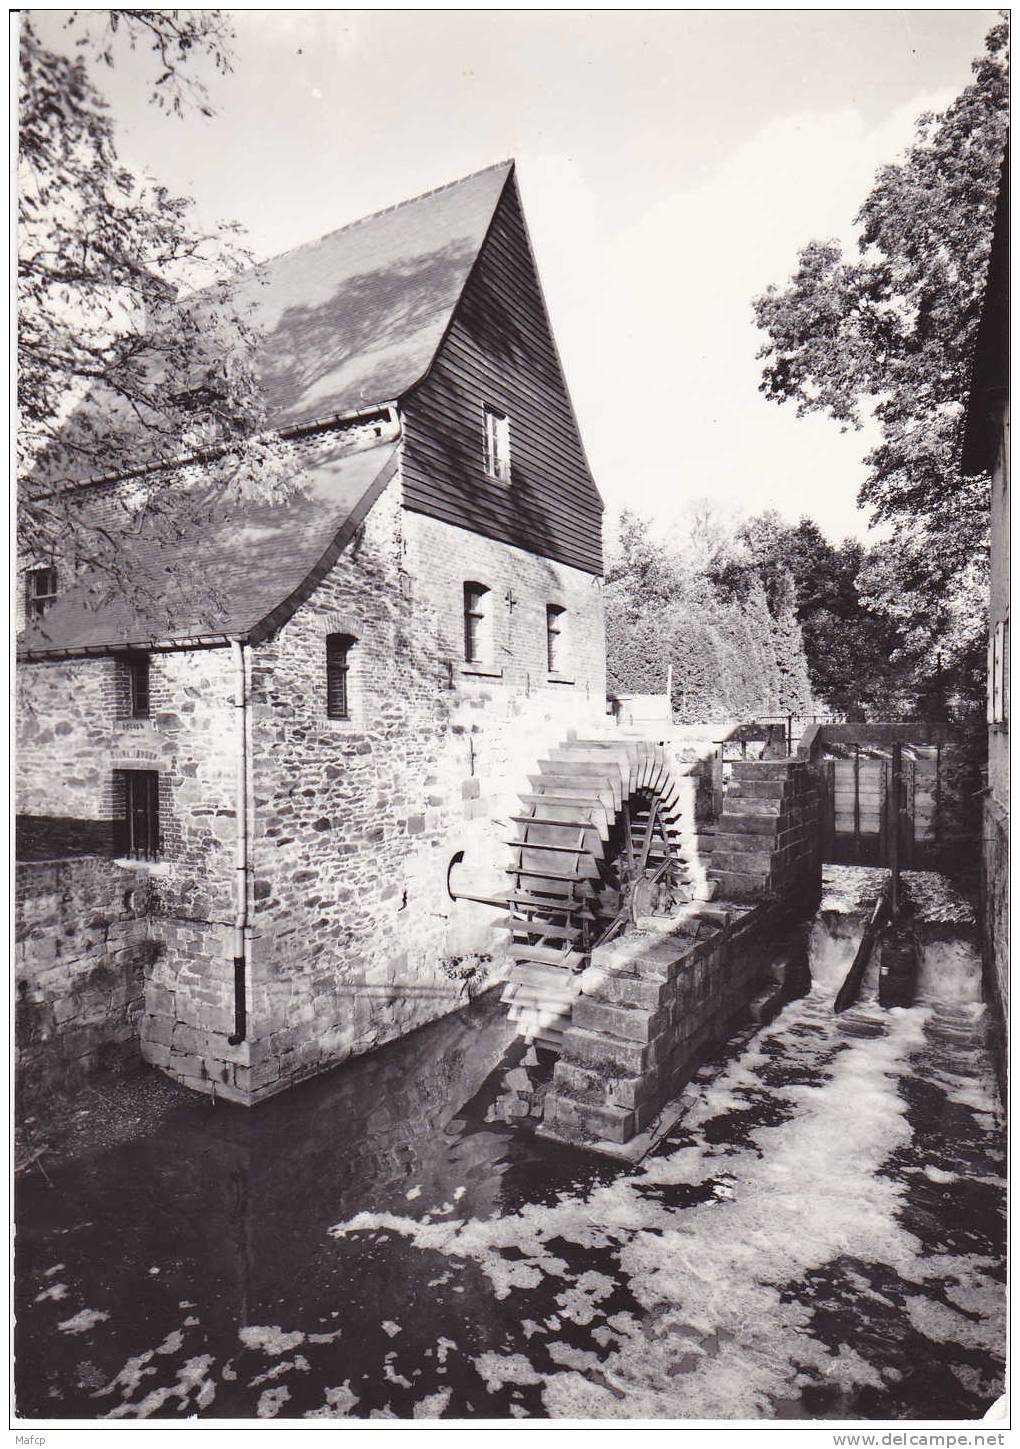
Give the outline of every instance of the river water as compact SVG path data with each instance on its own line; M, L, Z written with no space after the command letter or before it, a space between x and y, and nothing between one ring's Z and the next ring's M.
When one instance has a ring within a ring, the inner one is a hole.
M980 1418L1004 1389L1004 1171L1002 1130L977 986L944 960L921 1004L885 1011L868 999L836 1019L830 1006L854 947L837 905L811 928L812 987L728 1059L725 1050L698 1075L679 1126L639 1168L625 1167L485 1119L500 1090L510 1032L495 996L246 1114L145 1076L82 1095L81 1117L59 1160L18 1179L16 1390L19 1414L32 1418L241 1417Z

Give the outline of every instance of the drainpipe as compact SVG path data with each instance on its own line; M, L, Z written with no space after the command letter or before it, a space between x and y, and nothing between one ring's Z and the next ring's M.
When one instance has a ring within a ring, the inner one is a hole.
M250 842L248 798L250 743L246 669L246 646L243 640L233 639L231 644L234 678L235 731L237 747L237 826L235 872L236 905L233 932L234 994L235 1030L228 1040L230 1045L236 1046L245 1040L247 1029L246 995L247 991L247 959L248 889Z

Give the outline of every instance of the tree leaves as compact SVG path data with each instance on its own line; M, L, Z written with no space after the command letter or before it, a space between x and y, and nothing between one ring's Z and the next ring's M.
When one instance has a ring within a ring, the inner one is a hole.
M971 349L980 310L1007 119L1006 23L988 33L986 54L973 63L974 80L944 113L919 117L915 142L903 160L882 167L857 216L858 258L845 258L836 242L811 242L801 251L791 283L783 290L773 286L754 301L756 321L767 337L758 355L764 361L761 390L770 400L794 403L798 413L824 412L845 427L858 427L870 407L882 430L882 444L865 459L870 471L860 489L860 500L878 520L912 531L919 516L940 517L942 501L960 486L956 455L969 381ZM980 499L967 496L959 522L973 546L979 544L982 526Z
M208 230L197 225L192 202L120 164L110 112L89 74L86 55L109 67L118 63L118 45L148 47L159 61L151 98L172 115L209 107L204 86L186 67L202 56L221 72L229 68L229 31L218 11L72 12L66 25L77 37L78 54L62 55L42 44L29 14L21 18L19 118L18 391L19 534L26 562L61 556L72 568L104 569L130 582L128 537L89 523L76 486L83 480L147 469L149 502L140 516L173 532L200 495L170 464L201 449L211 454L202 499L217 485L234 488L256 452L264 456L265 415L254 365L258 336L231 298L230 279L250 262L229 223Z
M811 698L800 626L795 616L789 577L765 579L750 561L739 533L711 507L699 502L691 507L683 547L673 547L656 536L651 523L626 510L620 519L619 544L607 571L606 608L608 682L618 692L663 692L669 664L673 665L673 706L675 717L686 723L807 711Z
M956 683L965 693L973 679L972 660L983 628L970 603L987 556L988 480L961 478L959 452L975 335L980 314L1008 116L1007 25L1003 19L986 37L986 52L972 64L974 79L944 112L919 116L914 144L902 159L882 167L857 216L858 256L847 258L833 241L808 243L786 288L771 287L753 302L757 323L765 334L761 390L771 401L793 403L799 415L821 411L845 427L859 427L870 411L880 429L881 441L868 455L858 501L893 532L888 563L896 582L873 594L874 609L891 608L894 596L909 601L917 628L909 630L919 687L937 676L944 687L954 660L961 671ZM975 637L965 643L962 619L971 619Z

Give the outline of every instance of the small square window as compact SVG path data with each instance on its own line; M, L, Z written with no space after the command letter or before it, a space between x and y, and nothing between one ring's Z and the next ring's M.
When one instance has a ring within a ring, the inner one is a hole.
M510 418L505 414L486 406L484 410L485 427L484 452L486 473L491 477L502 482L509 482L511 474L510 439Z
M41 618L57 598L57 575L55 567L47 566L29 570L26 577L26 610L29 619Z

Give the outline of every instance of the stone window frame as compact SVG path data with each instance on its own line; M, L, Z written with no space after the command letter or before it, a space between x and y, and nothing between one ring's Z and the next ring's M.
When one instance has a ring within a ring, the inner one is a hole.
M343 732L362 729L364 725L364 687L365 647L359 623L344 612L332 612L321 617L317 624L318 643L321 672L317 694L317 715L330 730ZM327 685L327 640L335 635L350 639L346 680L347 692L347 715L343 717L330 714L328 710Z
M114 826L114 860L117 865L158 875L168 875L179 839L173 812L173 780L165 762L155 750L141 749L131 752L118 752L113 757L103 779L99 816ZM116 833L124 808L121 776L128 771L154 772L158 777L157 802L159 835L157 854L154 859L137 858L116 854Z

